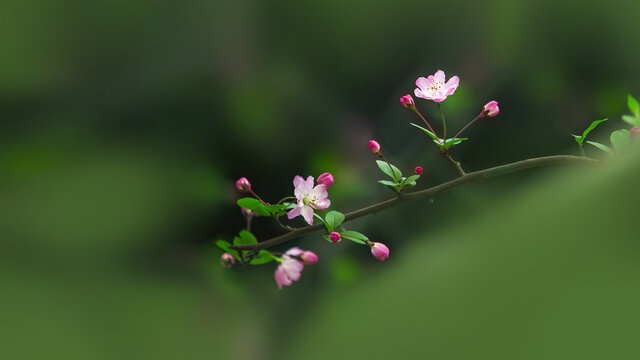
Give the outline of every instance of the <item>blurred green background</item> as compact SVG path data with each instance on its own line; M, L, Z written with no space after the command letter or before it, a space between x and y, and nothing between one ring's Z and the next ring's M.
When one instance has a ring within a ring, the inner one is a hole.
M434 203L414 203L354 222L350 227L390 246L392 258L381 264L365 248L344 242L334 247L316 235L291 243L317 252L322 261L304 271L301 281L279 292L273 280L274 265L225 271L219 264L220 252L212 246L214 239L230 239L244 226L232 182L246 175L257 192L270 202L292 193L292 177L331 171L337 180L330 193L335 209L347 211L392 195L374 181L381 178L365 142L378 138L390 160L408 171L419 164L426 169L419 188L435 185L456 176L419 131L407 124L415 118L397 103L399 96L413 92L415 79L441 70L461 78L460 87L443 105L450 129L460 129L489 99L500 101L500 116L480 121L464 133L471 138L452 152L468 171L537 156L578 152L570 133L580 133L593 119L611 118L590 135L605 144L610 130L629 127L619 119L626 111L626 93L640 97L639 1L304 1L27 1L0 2L0 186L2 353L9 359L218 358L242 359L396 357L519 359L595 359L640 357L634 337L638 332L638 188L640 156L636 151L607 170L547 169L512 175L462 188L436 198ZM268 221L259 218L252 229L261 241L280 232ZM417 105L433 120L438 108L422 99Z

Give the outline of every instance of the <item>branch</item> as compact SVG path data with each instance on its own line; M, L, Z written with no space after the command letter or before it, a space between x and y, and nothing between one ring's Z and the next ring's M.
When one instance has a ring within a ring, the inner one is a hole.
M465 174L455 179L427 189L408 193L401 193L398 197L380 202L346 214L344 223L370 214L374 214L384 210L406 202L430 197L442 193L459 186L479 180L492 177L499 176L532 168L541 167L565 165L580 165L601 166L605 164L604 162L588 158L566 155L556 155L529 159ZM312 226L297 229L287 233L256 244L235 245L230 247L236 250L255 250L268 248L303 236L324 228L324 224L318 223Z

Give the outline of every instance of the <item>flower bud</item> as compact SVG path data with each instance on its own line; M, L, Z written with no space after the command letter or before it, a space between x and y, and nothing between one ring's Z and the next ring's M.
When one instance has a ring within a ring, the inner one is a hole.
M300 257L304 264L307 265L311 265L315 264L318 260L318 257L314 252L310 251L304 251Z
M235 258L230 254L225 252L225 253L222 254L221 259L221 263L223 267L227 268L231 268L232 266L235 262Z
M247 178L246 177L242 177L238 179L235 184L237 190L241 192L249 192L251 189L251 185Z
M328 172L324 173L320 174L317 179L317 180L318 185L325 185L325 188L328 189L333 185L334 181L333 175Z
M491 101L484 105L482 109L481 114L482 117L493 117L497 115L498 115L499 111L498 102L496 101Z
M630 129L629 133L629 137L631 140L632 141L638 140L640 137L640 129L638 126L634 126Z
M244 216L248 218L251 217L258 217L261 215L251 210L243 208L241 208L241 211Z
M400 98L400 102L404 107L411 108L415 105L413 98L408 94L401 97Z
M374 140L370 140L368 144L369 148L370 151L374 154L379 154L380 150L380 146L378 142Z
M333 231L335 232L331 232L330 236L330 240L334 243L338 243L336 242L340 241L341 237L340 233Z
M382 243L377 242L373 242L371 246L371 252L374 257L379 260L382 261L386 260L389 256L390 251L388 247Z
M421 166L417 166L414 170L414 174L417 175L421 175L423 172L423 168Z

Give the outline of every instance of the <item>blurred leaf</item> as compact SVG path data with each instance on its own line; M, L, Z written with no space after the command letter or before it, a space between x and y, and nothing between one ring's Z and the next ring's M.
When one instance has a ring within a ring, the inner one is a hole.
M402 177L402 173L398 168L391 164L381 160L376 160L377 164L381 171L390 177L395 181L396 179L400 179Z
M592 145L605 152L610 156L612 157L613 155L613 151L607 146L603 144L596 142L591 141L587 141L587 143Z
M234 245L257 244L258 242L254 235L247 231L248 230L243 230L239 232L239 237L235 237L234 240Z
M409 184L407 183L415 182L419 177L420 179L420 175L415 174L413 175L408 177L404 182L404 184Z
M366 244L368 240L368 236L367 238L364 234L354 231L344 231L340 233L342 237L357 243L362 244Z
M414 123L410 123L410 125L411 125L422 130L423 131L428 135L439 145L441 144L437 142L440 140L434 133L431 132L431 131L424 128Z
M330 237L330 235L326 234L322 236L324 239L331 243L333 243L333 242ZM342 241L340 240L342 239L338 240L338 242Z
M582 143L584 139L582 136L579 136L577 135L572 134L570 135L574 137L576 142L580 144L582 144Z
M383 180L379 180L378 183L382 183L381 184L393 187L395 187L396 183L392 182L393 181Z
M269 251L265 250L260 250L260 251L250 262L251 265L259 265L267 263L275 260L275 256L272 255Z
M640 122L639 118L629 115L622 115L622 120L629 124L633 126L640 126Z
M586 139L587 135L601 123L606 121L609 119L607 118L605 119L593 121L583 133L581 137L578 137L574 135L572 136L576 137L576 141L580 144Z
M444 144L444 148L445 150L450 148L451 147L460 143L465 140L468 140L468 138L449 138L451 139L447 139ZM442 139L440 139L440 144L442 143Z
M217 240L215 243L219 248L226 252L230 254L239 261L241 260L239 255L237 251L233 249L230 248L230 243L226 241L222 240Z
M271 213L264 204L255 198L246 197L238 200L237 202L238 206L246 209L251 210L263 216L270 216Z
M628 97L628 105L629 109L633 115L637 118L640 118L640 106L637 100L634 98L629 94Z
M341 225L345 218L344 214L341 213L337 211L329 211L325 216L325 223L328 231L330 232L334 231L334 229Z
M629 144L629 130L623 129L613 131L610 137L611 142L613 146L618 154L622 152Z

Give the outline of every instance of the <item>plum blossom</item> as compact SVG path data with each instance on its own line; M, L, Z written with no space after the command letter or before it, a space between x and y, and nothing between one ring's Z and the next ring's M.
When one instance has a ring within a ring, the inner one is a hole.
M317 255L310 251L306 251L295 247L286 251L282 256L278 267L275 272L275 280L280 290L282 287L291 285L293 281L298 281L305 264L308 265L314 264L318 259Z
M442 70L438 70L434 75L430 75L426 78L424 77L419 77L416 81L417 88L414 91L415 96L421 98L434 101L435 102L441 102L454 93L459 85L459 78L456 76L451 77L449 81L445 82L446 79L445 74Z
M483 117L493 117L497 115L498 115L499 111L498 102L494 100L495 101L491 101L484 105L480 115Z
M390 251L388 247L385 244L377 242L374 242L370 244L371 248L371 252L374 257L379 260L382 261L386 260L389 256Z
M301 176L297 175L293 180L294 190L294 194L297 200L297 206L287 213L288 219L292 219L300 215L302 215L305 220L309 225L313 225L314 210L324 210L330 206L326 185L321 184L314 187L314 178L309 175L305 181Z
M370 140L368 144L369 149L373 154L377 154L379 153L381 148L378 142L374 140Z

